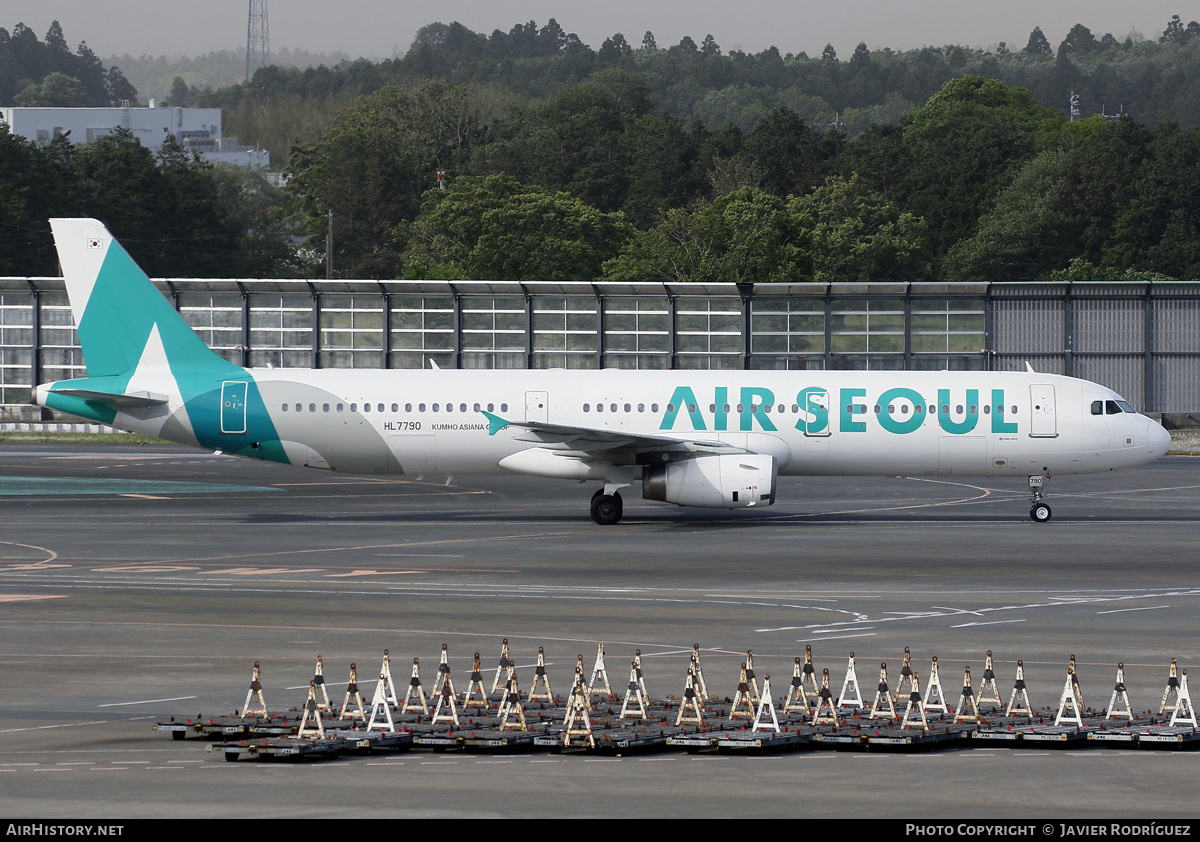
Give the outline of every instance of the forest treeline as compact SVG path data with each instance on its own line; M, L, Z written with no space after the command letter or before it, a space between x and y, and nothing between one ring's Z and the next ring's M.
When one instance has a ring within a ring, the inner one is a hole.
M34 31L19 22L11 32L0 26L0 105L31 106L45 105L75 107L120 105L123 101L136 102L138 93L116 65L106 68L85 42L80 42L75 51L71 51L58 21L53 21L43 40L39 40Z
M171 147L158 164L130 138L117 134L86 148L29 144L0 132L0 273L54 274L44 218L86 212L104 219L153 275L282 277L320 272L332 213L335 270L344 277L719 281L874 281L1200 278L1200 112L1196 111L1200 70L1200 26L1175 17L1156 41L1119 40L1076 26L1055 51L1038 29L1024 47L983 52L954 47L898 53L860 49L850 58L724 53L712 37L660 49L648 32L636 48L616 35L595 52L558 26L529 24L485 37L455 24L426 26L403 59L349 63L332 68L264 68L248 84L207 92L183 86L176 93L189 104L223 106L227 128L253 112L288 126L288 186L278 195L252 176L202 164ZM1112 91L1134 78L1148 91L1124 117L1067 116L1067 94ZM857 126L847 122L857 109L876 109Z
M781 107L794 111L811 125L833 127L852 135L874 123L891 123L923 104L951 79L971 74L1028 89L1041 105L1066 110L1074 92L1083 116L1124 111L1150 127L1169 120L1185 128L1200 126L1200 24L1173 17L1155 37L1100 35L1077 23L1055 47L1040 28L1034 28L1025 45L1000 43L991 50L954 45L899 51L859 44L850 56L840 56L828 44L820 57L770 48L756 54L723 50L711 34L697 41L687 35L676 45L659 45L651 31L632 38L616 32L594 50L552 19L540 27L533 21L485 36L457 23L433 23L422 28L404 56L382 61L357 60L330 67L270 67L259 71L251 82L213 90L195 86L174 90L176 103L221 106L229 116L230 132L263 144L277 161L286 160L288 142L327 120L330 110L389 84L411 84L428 77L501 88L528 102L544 102L563 88L583 82L598 71L614 68L643 74L654 114L667 114L686 124L697 118L711 129L731 124L748 133L766 113Z

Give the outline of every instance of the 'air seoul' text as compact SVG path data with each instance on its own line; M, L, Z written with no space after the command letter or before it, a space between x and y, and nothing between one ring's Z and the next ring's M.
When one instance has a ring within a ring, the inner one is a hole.
M885 390L868 402L865 388L842 388L837 390L837 403L833 404L829 388L807 387L795 394L794 405L798 418L793 427L809 435L829 434L835 424L839 433L865 433L870 419L887 433L904 434L913 433L932 420L946 433L962 435L976 430L983 415L991 433L1017 433L1016 406L1006 406L1004 389L990 389L990 403L980 404L980 389L966 389L954 394L948 389L937 389L937 404L928 402L925 396L911 388L898 387ZM730 403L729 387L715 387L711 401L702 405L691 386L677 386L661 419L660 430L688 429L695 431L778 431L777 422L784 423L785 419L774 409L777 399L772 390L764 387L741 387L734 403Z

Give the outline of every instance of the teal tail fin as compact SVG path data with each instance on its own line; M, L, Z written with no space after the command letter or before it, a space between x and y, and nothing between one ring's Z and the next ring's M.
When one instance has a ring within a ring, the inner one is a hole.
M288 461L252 372L230 362L208 348L101 223L92 219L51 219L51 223L87 372L84 378L38 385L35 400L39 405L87 419L183 443L283 462Z
M89 377L118 376L134 372L145 354L155 328L169 367L172 371L194 368L226 367L230 365L207 347L173 308L101 222L93 219L50 219L51 224L84 359Z

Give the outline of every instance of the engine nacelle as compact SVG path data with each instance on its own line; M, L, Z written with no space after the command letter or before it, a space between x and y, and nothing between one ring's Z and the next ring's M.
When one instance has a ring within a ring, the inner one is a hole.
M709 455L658 465L647 465L642 469L643 498L687 506L714 508L738 508L774 504L777 475L777 460L771 455L746 453L730 455Z

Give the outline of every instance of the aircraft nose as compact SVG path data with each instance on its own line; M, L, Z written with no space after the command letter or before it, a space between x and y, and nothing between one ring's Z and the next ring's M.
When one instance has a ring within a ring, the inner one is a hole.
M1172 442L1171 437L1169 432L1157 422L1150 420L1147 428L1148 455L1154 458L1164 455L1168 452Z

